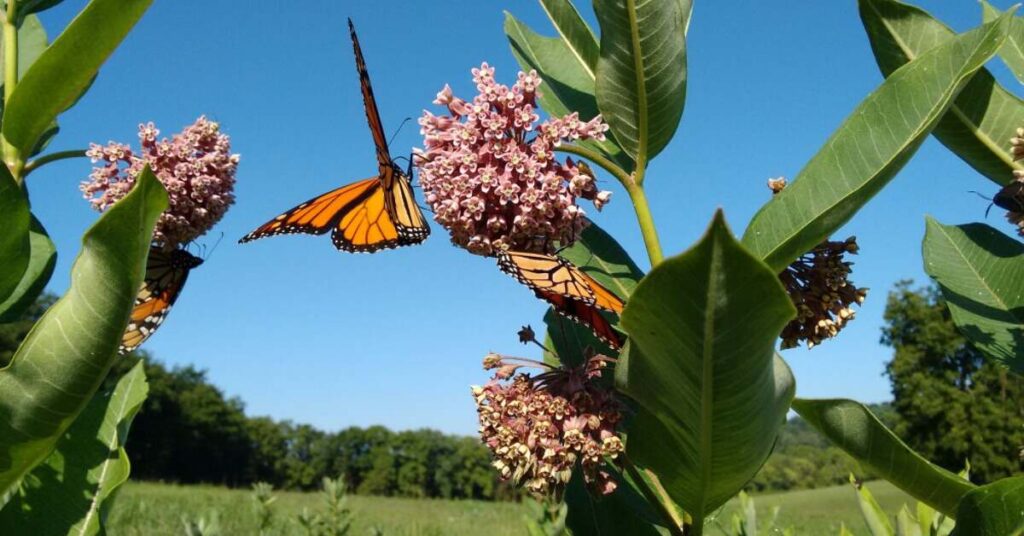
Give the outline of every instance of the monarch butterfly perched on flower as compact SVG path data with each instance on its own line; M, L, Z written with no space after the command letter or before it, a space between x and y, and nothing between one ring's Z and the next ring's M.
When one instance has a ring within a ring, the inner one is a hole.
M242 243L277 234L305 233L318 235L331 231L333 244L340 250L351 252L374 252L381 249L417 244L426 239L431 229L416 203L410 180L412 161L407 172L403 172L391 159L369 77L353 23L348 20L366 114L375 145L379 171L377 176L338 188L303 203L269 221L238 241Z
M497 254L499 268L533 290L537 296L551 304L555 311L589 327L595 335L616 349L622 346L621 338L601 312L606 311L618 314L624 309L624 302L608 289L568 261L557 256L539 253L516 251L504 251Z
M149 253L144 280L136 297L128 326L122 337L119 353L123 355L133 351L149 338L162 324L181 292L191 270L203 263L202 259L182 249L178 248L168 251L158 246L151 246Z

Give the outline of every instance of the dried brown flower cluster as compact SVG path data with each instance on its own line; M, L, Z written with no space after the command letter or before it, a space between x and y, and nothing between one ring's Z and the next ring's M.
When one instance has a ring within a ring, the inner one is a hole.
M859 249L854 236L842 241L826 241L796 260L779 276L797 309L797 317L782 330L782 348L793 348L803 341L811 348L836 335L855 315L850 305L863 303L868 289L856 287L849 279L852 263L843 260L846 253L856 254Z
M489 354L484 360L485 369L495 369L496 373L491 381L483 387L475 386L472 391L477 405L482 439L492 452L495 466L502 477L524 486L535 495L560 497L576 466L581 466L586 482L600 493L610 493L617 487L610 474L601 469L606 459L614 460L625 448L615 431L621 419L621 406L608 386L602 385L599 379L610 358L599 355L591 357L583 365L572 368L554 368L533 360ZM537 366L547 370L535 377L516 371L523 366Z

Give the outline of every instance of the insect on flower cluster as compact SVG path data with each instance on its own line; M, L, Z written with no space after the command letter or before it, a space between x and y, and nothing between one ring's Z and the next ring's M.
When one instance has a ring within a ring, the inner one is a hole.
M583 122L575 112L560 118L550 118L537 125L536 99L541 80L536 72L519 73L517 81L510 87L495 82L494 68L484 63L471 71L479 93L470 103L455 96L447 84L433 102L447 107L449 115L435 115L426 110L419 121L426 146L415 155L425 200L434 212L434 219L448 230L454 243L474 253L488 256L505 249L550 253L556 242L569 243L586 224L584 211L575 203L577 198L590 199L598 210L610 200L610 192L597 190L593 174L568 158L561 162L553 152L564 140L603 140L607 127L599 116Z

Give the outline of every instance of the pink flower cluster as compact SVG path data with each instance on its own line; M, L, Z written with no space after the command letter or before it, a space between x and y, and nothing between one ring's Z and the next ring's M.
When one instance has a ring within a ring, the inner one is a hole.
M560 496L577 465L582 469L585 482L602 494L614 492L616 484L610 474L602 469L606 459L615 459L625 448L615 431L621 419L621 407L610 388L597 381L610 358L596 354L580 367L553 369L542 363L522 358L511 358L490 354L484 360L484 368L496 370L494 378L485 386L472 388L478 411L482 440L492 452L495 466L503 479L509 479L538 496ZM550 369L535 377L515 372L526 364Z
M610 200L610 192L597 190L593 173L569 159L562 163L553 152L564 140L603 140L607 126L600 117L584 122L575 113L559 118L551 118L537 125L536 96L541 81L536 72L520 73L512 88L495 82L493 68L485 63L471 71L479 93L470 103L454 96L447 85L437 96L435 103L446 106L450 115L435 115L426 110L419 120L426 148L417 150L417 164L420 170L420 183L437 222L449 230L454 243L477 254L490 255L505 249L551 252L556 243L570 243L586 224L583 211L576 203L576 197L592 200L598 210Z
M219 125L201 116L191 125L169 139L157 139L159 132L152 123L139 125L140 154L136 155L128 145L112 142L105 146L92 143L86 154L96 163L103 163L94 168L89 180L81 183L80 189L95 209L102 211L126 195L147 163L169 194L169 207L158 220L153 238L154 242L169 248L193 240L206 232L221 219L227 209L234 201L235 172L239 161L239 155L230 153L230 138L219 131Z

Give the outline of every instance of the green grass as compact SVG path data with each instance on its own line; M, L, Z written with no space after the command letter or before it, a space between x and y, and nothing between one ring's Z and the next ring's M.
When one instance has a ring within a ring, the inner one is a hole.
M182 486L131 482L126 484L115 501L108 520L110 536L183 535L182 516L194 519L218 511L222 535L245 535L258 533L249 491L206 486ZM388 536L483 535L488 536L525 535L522 519L527 507L519 504L351 496L349 502L355 518L350 535L367 536L371 527L379 527ZM841 521L858 536L869 534L861 517L855 493L850 485L755 496L758 518L764 528L774 506L780 507L777 527L793 526L799 535L836 535ZM305 506L315 511L322 508L322 499L317 493L277 492L273 507L280 534L302 534L295 517ZM867 484L882 507L892 515L905 503L913 506L913 500L887 482L873 482ZM719 522L727 528L735 505L730 502L718 515ZM705 534L722 534L710 526Z

